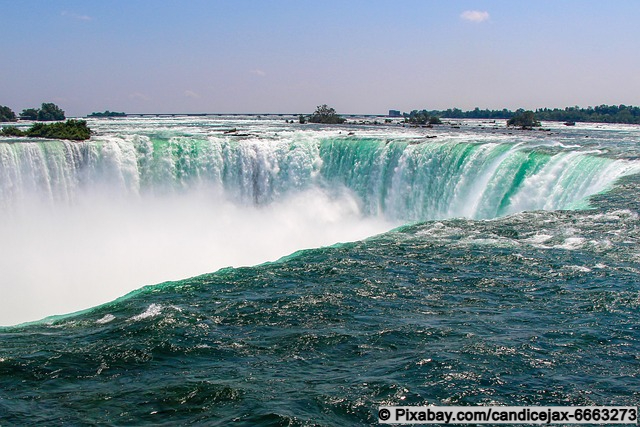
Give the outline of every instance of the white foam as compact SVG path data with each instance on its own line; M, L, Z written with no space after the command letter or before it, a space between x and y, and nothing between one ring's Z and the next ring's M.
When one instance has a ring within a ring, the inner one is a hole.
M570 238L566 238L562 244L552 246L555 248L570 250L574 250L579 249L583 247L585 243L585 239L580 237L568 237Z
M134 316L129 320L133 321L137 321L153 317L160 315L163 309L162 305L157 304L153 304L149 305L146 310L142 313L138 315Z
M523 242L529 243L535 245L539 245L546 242L551 239L553 238L553 236L548 234L537 234L533 236L525 239L523 239Z
M96 323L101 324L105 324L115 320L116 317L114 315L110 314L106 314L106 315L96 321Z
M564 267L579 272L587 273L593 271L589 268L584 266L573 265L569 265Z

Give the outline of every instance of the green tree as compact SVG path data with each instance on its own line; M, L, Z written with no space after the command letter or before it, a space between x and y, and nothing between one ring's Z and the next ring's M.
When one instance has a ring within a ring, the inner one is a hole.
M40 110L38 112L38 116L37 120L42 121L56 121L65 119L65 112L56 105L52 103L43 103Z
M0 106L0 122L12 122L17 120L15 113L8 107L4 106Z
M56 105L52 103L42 103L40 110L35 108L24 109L20 115L21 119L29 120L48 121L59 121L65 119L65 112Z
M413 110L405 119L406 122L413 124L423 125L427 123L429 119L429 115L427 111L425 110L417 111L419 110Z
M538 127L541 125L539 121L536 120L534 111L526 111L518 110L516 115L507 121L507 126L519 126L523 129L531 129L534 127Z
M322 105L317 107L315 111L307 120L311 123L336 124L340 124L345 122L346 120L337 114L334 108L328 107L326 103Z
M20 118L24 120L37 120L38 118L38 114L39 110L34 108L30 108L28 109L24 109L20 114Z

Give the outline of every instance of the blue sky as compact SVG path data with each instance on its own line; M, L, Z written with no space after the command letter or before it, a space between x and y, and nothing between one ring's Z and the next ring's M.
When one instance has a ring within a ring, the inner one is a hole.
M627 104L640 105L640 55L636 52L640 33L640 2L634 0L601 2L577 1L444 1L440 0L370 1L199 1L20 1L0 0L0 33L3 43L0 65L0 103L17 111L54 101L70 115L85 115L93 111L158 112L310 112L325 102L343 113L386 113L388 109L503 108L562 107L572 105Z

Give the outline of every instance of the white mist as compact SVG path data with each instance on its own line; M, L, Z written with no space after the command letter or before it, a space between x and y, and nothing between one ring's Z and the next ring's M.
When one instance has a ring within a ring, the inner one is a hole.
M222 267L252 265L274 260L298 250L360 239L383 232L397 225L380 219L362 217L356 199L347 193L330 196L317 188L294 195L263 207L239 205L205 191L193 191L188 194L156 197L83 197L74 206L33 206L0 223L0 293L0 325L11 325L81 310L110 301L142 286L186 278L214 271Z

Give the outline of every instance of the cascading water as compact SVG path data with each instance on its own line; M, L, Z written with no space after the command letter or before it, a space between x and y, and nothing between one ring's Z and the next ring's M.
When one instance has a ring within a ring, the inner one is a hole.
M382 215L395 220L425 220L452 217L491 218L525 210L574 208L584 202L585 198L610 186L619 177L638 168L634 163L598 156L596 152L528 147L524 144L499 142L479 143L452 141L413 144L406 140L386 140L378 138L331 137L302 133L284 138L252 138L244 139L213 137L202 139L190 137L155 138L143 135L105 138L83 143L55 141L0 145L0 199L5 207L14 205L16 201L35 194L51 201L73 202L82 193L104 191L122 196L172 193L208 187L244 204L265 205L310 188L318 188L328 192L346 189L355 193L366 215Z
M55 314L66 315L0 329L0 425L104 424L303 425L372 425L378 423L378 408L383 405L634 406L638 403L639 298L640 126L544 124L551 132L507 130L491 122L469 122L430 129L354 125L331 127L282 123L285 118L180 118L90 120L95 135L87 142L0 140L0 325L13 325Z
M493 218L525 210L577 208L586 205L589 196L610 187L617 178L638 169L638 163L628 159L602 156L599 149L567 146L547 138L516 138L479 132L442 134L438 139L426 139L419 131L388 129L381 133L370 129L358 129L358 135L342 135L342 129L308 128L293 130L267 122L239 122L250 130L245 136L223 133L218 121L153 123L129 121L95 122L97 133L88 142L7 140L0 144L0 203L5 219L0 228L4 244L0 249L0 268L5 278L1 325L84 308L113 299L144 284L180 279L231 265L250 265L279 258L299 249L361 239L411 221L464 217L478 219Z

